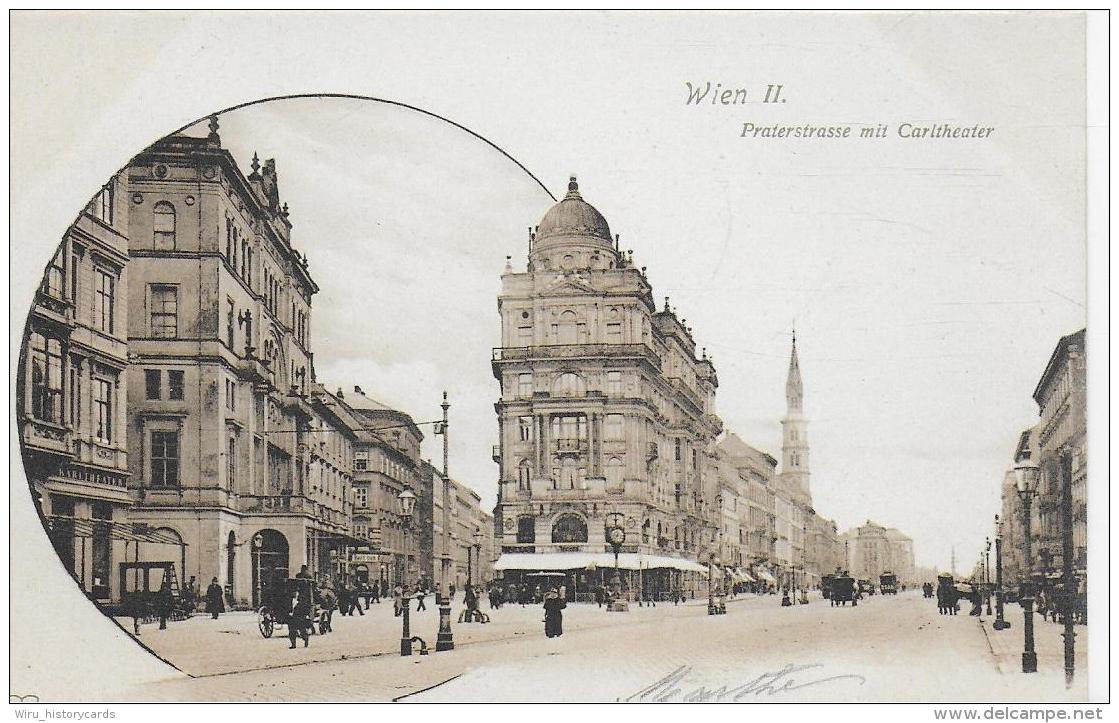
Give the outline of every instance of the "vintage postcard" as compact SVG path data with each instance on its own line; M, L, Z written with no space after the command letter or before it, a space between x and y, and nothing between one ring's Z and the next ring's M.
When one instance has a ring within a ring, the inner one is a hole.
M1098 718L1108 697L1107 407L1089 405L1089 386L1106 383L1107 310L1088 298L1096 251L1108 243L1098 210L1107 166L1104 17L1084 12L546 12L542 13L28 12L11 13L10 704L19 717L65 710L116 718L118 702L923 703L939 717L1013 718L1057 703L1068 718Z

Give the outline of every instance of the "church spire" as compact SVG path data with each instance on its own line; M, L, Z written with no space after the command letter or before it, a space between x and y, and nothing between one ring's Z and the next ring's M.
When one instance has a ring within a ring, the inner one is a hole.
M802 411L803 390L796 344L796 332L794 326L792 334L792 349L789 363L786 392L789 413Z

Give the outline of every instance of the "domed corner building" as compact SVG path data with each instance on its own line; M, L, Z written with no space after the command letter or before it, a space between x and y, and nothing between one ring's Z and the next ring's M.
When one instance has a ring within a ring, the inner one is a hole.
M712 534L719 521L715 442L723 427L715 412L716 374L712 360L697 352L692 333L667 303L658 311L646 276L629 255L623 255L605 217L582 197L574 175L564 198L549 209L529 236L528 263L523 272L506 265L499 302L503 345L493 352L492 370L502 387L497 405L500 444L493 449L501 480L495 519L500 556L494 566L506 583L534 588L565 585L568 600L591 600L598 585L631 599L666 596L676 588L692 596L706 596ZM608 514L621 513L626 534L616 556L606 536Z

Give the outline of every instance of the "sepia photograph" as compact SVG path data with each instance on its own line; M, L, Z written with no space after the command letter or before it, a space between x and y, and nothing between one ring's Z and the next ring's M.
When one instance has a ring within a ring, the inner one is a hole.
M1109 697L1107 310L1107 13L1080 11L436 12L87 11L10 12L9 703L15 717L195 716L194 703L555 703L920 704L929 719L1100 718ZM841 719L887 710L837 707Z

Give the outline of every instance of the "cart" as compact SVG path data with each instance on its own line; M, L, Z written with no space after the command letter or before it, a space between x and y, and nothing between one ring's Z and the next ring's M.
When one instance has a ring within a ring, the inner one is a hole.
M889 594L894 595L898 594L897 576L890 572L885 572L880 575L880 590L881 594L885 595Z
M292 599L295 592L298 591L301 599L312 599L312 610L310 618L310 634L322 633L324 629L326 612L320 605L320 596L313 580L305 578L291 578L278 581L266 588L262 596L262 603L258 609L258 628L264 638L270 638L278 625L289 625Z
M831 579L829 587L829 598L832 606L846 606L847 602L851 602L853 606L857 606L856 581L852 578L848 576L836 576Z

